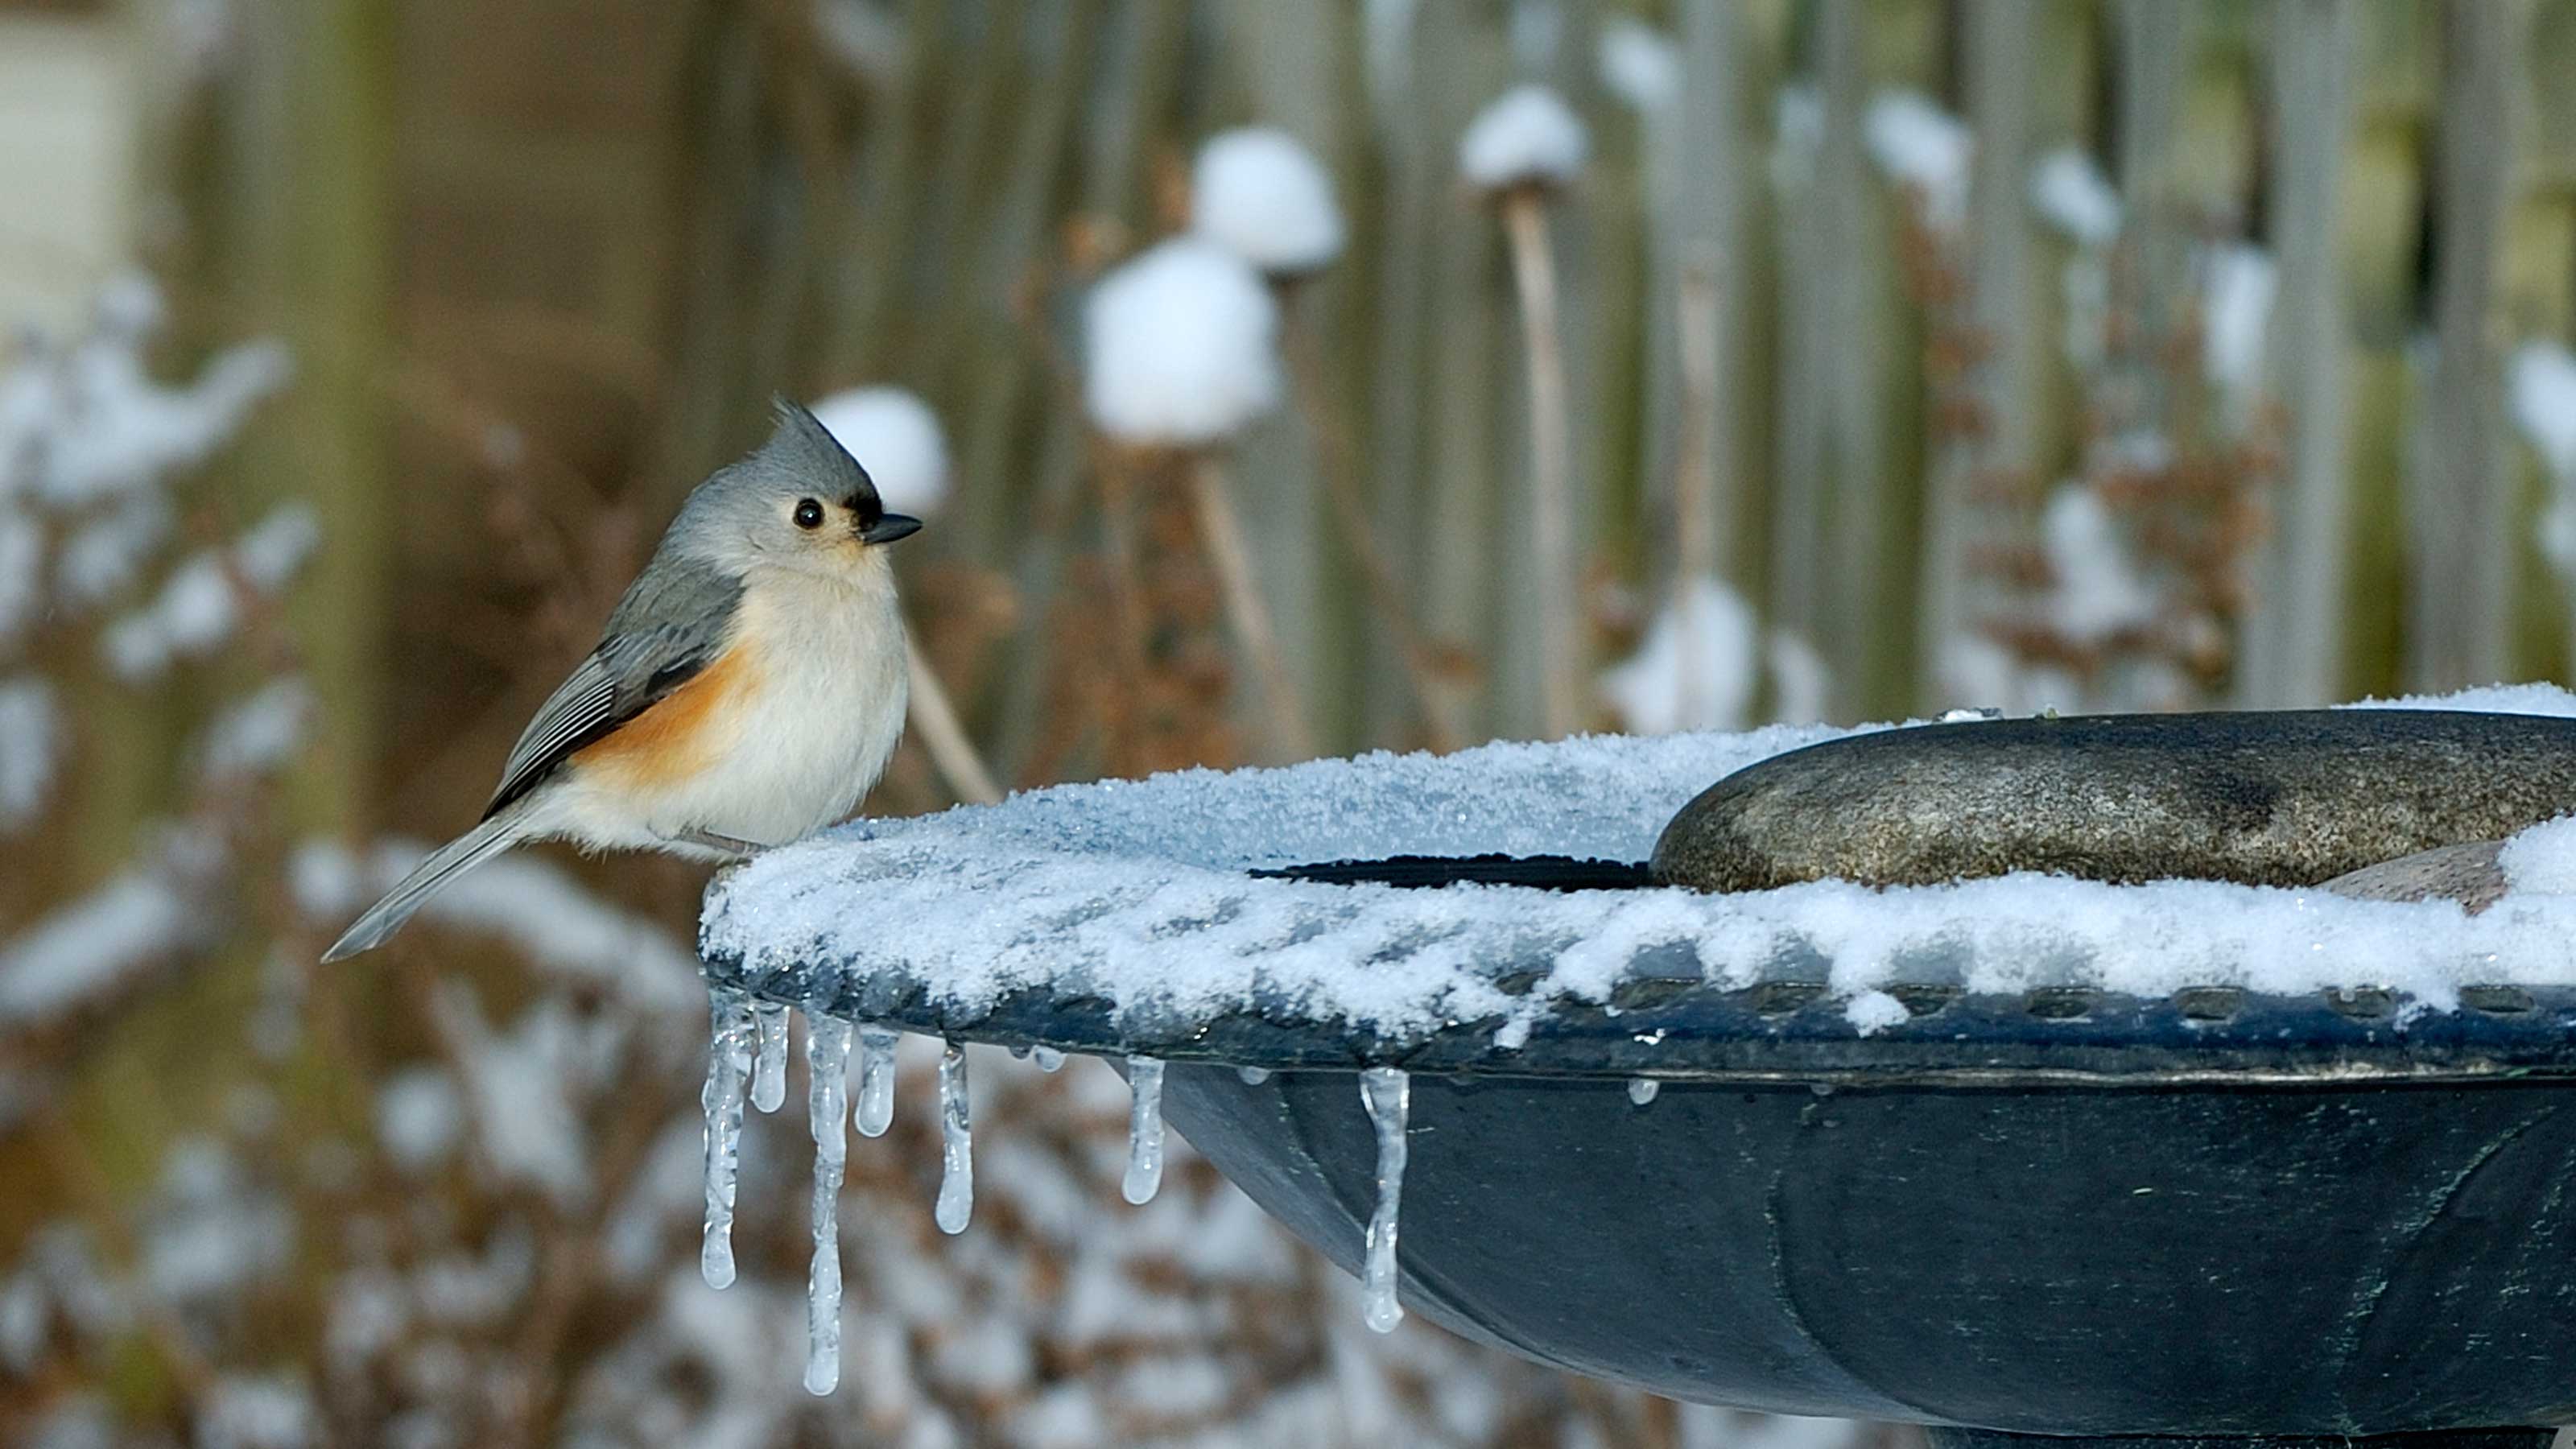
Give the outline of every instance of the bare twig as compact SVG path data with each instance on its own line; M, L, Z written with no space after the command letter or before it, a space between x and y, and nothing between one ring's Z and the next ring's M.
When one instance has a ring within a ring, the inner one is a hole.
M1274 746L1292 759L1312 757L1315 748L1265 604L1258 588L1242 526L1229 497L1221 469L1214 458L1202 452L1189 459L1188 476L1201 537L1219 581L1229 618L1240 644L1261 681Z
M1428 639L1405 595L1396 570L1374 528L1354 469L1348 437L1330 411L1321 365L1313 336L1290 315L1283 334L1298 401L1316 448L1334 518L1356 563L1379 619L1390 632L1424 732L1423 743L1434 752L1445 753L1459 748L1459 734L1440 686L1447 647Z
M1003 794L964 728L950 698L914 632L907 625L905 639L911 679L910 719L921 731L922 740L944 781L959 800L980 804L996 803Z
M1527 358L1532 453L1530 519L1542 689L1542 729L1550 738L1571 734L1580 727L1583 716L1571 539L1567 381L1564 370L1553 257L1546 216L1547 195L1535 186L1522 186L1504 195L1501 210L1510 242Z

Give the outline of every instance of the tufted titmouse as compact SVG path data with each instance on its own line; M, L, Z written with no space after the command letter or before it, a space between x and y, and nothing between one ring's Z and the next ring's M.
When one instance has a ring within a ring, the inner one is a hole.
M773 436L754 454L713 474L690 494L650 560L611 614L598 645L540 708L511 752L481 823L427 858L344 933L323 958L334 962L379 945L455 874L523 841L565 838L587 849L652 848L701 859L731 859L799 838L846 816L883 771L901 734L908 701L908 665L892 573L881 547L918 531L918 519L885 512L871 478L806 409L782 399Z

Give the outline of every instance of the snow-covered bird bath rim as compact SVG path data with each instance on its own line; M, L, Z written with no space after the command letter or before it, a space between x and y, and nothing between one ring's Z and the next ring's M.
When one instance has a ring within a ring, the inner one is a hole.
M2533 832L2521 876L2502 903L2475 915L2450 900L2358 900L2313 890L2186 879L2125 886L2039 873L1885 889L1829 879L1728 895L1664 888L1555 891L1470 883L1423 890L1260 875L1313 862L1496 854L1610 862L1613 873L1647 857L1674 811L1712 782L1781 752L1886 726L1491 745L1446 756L1381 754L1270 770L1200 771L1050 789L919 819L859 822L753 861L711 890L700 943L712 979L764 997L958 1039L1274 1068L1330 1067L1609 1076L1910 1071L1975 1019L1999 1069L2131 1071L2143 1031L2214 1070L2304 1069L2357 1049L2407 1044L2374 1071L2511 1070L2518 1039L2544 1050L2557 1003L2576 985L2576 883L2550 879L2556 827ZM2576 697L2542 685L2399 703L2567 721ZM2319 1029L2284 1040L2270 1012L2313 1007Z

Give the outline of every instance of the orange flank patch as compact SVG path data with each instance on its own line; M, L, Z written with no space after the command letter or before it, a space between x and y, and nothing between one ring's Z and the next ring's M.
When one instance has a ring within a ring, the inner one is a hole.
M759 684L762 671L751 649L737 645L723 653L708 667L606 737L572 754L571 761L583 771L603 774L625 789L647 790L681 783L707 767L731 747L739 710Z

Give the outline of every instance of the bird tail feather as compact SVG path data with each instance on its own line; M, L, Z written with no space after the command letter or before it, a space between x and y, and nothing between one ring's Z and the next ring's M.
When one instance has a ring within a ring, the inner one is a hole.
M325 964L345 959L376 947L402 927L419 910L428 897L465 870L521 841L520 810L506 809L429 855L343 933L322 958Z

